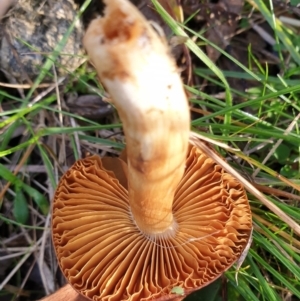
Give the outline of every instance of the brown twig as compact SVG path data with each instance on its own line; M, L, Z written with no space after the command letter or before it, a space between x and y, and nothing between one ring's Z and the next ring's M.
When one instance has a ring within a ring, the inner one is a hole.
M87 299L74 290L71 286L71 285L68 284L58 290L54 293L40 300L43 301L85 301L89 300Z

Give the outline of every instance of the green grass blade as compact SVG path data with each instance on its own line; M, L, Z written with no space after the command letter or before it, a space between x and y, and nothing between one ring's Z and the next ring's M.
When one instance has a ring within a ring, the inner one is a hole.
M15 192L16 192L13 204L13 214L17 222L21 224L25 224L28 219L29 215L28 204L27 206L27 201L20 187L16 186L15 188Z
M258 281L259 282L260 292L263 297L264 300L268 300L281 301L281 299L278 295L266 280L262 274L261 273L259 268L254 261L253 261L251 256L248 256L248 262L250 263L250 267Z
M248 279L243 275L239 274L238 283L239 284L236 283L234 273L230 272L228 272L227 271L226 276L230 282L231 286L233 286L234 290L238 292L243 297L245 301L263 301L259 299L258 299L256 295L257 294L254 294L249 286Z
M22 181L4 166L0 163L0 177L3 177L2 178L26 192L29 196L31 196L43 214L47 214L49 210L49 205L47 200L44 195L43 195L35 189L26 184Z
M299 47L297 51L292 42L286 33L283 26L282 22L273 16L262 0L253 0L253 1L257 6L260 12L264 17L271 27L272 27L276 34L284 45L295 61L300 67L300 58Z

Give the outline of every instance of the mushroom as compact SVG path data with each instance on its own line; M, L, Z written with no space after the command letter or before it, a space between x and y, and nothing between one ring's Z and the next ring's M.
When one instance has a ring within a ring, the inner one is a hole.
M0 7L0 22L1 20L1 19L5 14L9 8L10 7L14 4L15 0L1 0Z
M126 140L126 159L116 158L112 171L106 161L95 155L79 160L62 176L56 191L53 203L52 232L54 246L60 268L71 286L80 294L92 300L170 300L176 297L179 301L184 296L174 296L172 289L181 287L184 295L207 285L213 281L236 262L241 255L249 239L252 225L250 207L243 186L220 166L189 142L189 107L180 77L174 61L163 38L158 35L133 5L128 0L106 0L105 16L91 22L84 39L84 45L101 81L111 96L123 123Z

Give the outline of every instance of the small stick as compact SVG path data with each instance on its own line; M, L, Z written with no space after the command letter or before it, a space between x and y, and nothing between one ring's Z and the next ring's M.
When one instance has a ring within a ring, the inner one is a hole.
M87 299L81 295L70 286L72 285L67 284L58 290L54 293L40 300L43 301L86 301L89 299Z

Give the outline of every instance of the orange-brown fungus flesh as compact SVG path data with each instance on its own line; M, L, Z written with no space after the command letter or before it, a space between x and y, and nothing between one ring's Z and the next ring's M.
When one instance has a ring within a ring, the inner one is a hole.
M175 237L163 240L152 241L140 232L132 220L126 189L120 185L112 172L103 169L100 157L94 156L77 161L61 180L55 195L53 207L53 240L60 267L71 285L83 295L93 300L136 300L151 300L168 295L174 286L181 286L188 292L208 284L217 278L239 258L248 240L251 227L251 213L245 192L241 184L194 146L190 146L187 157L185 174L176 192L173 207L173 213L179 227Z

